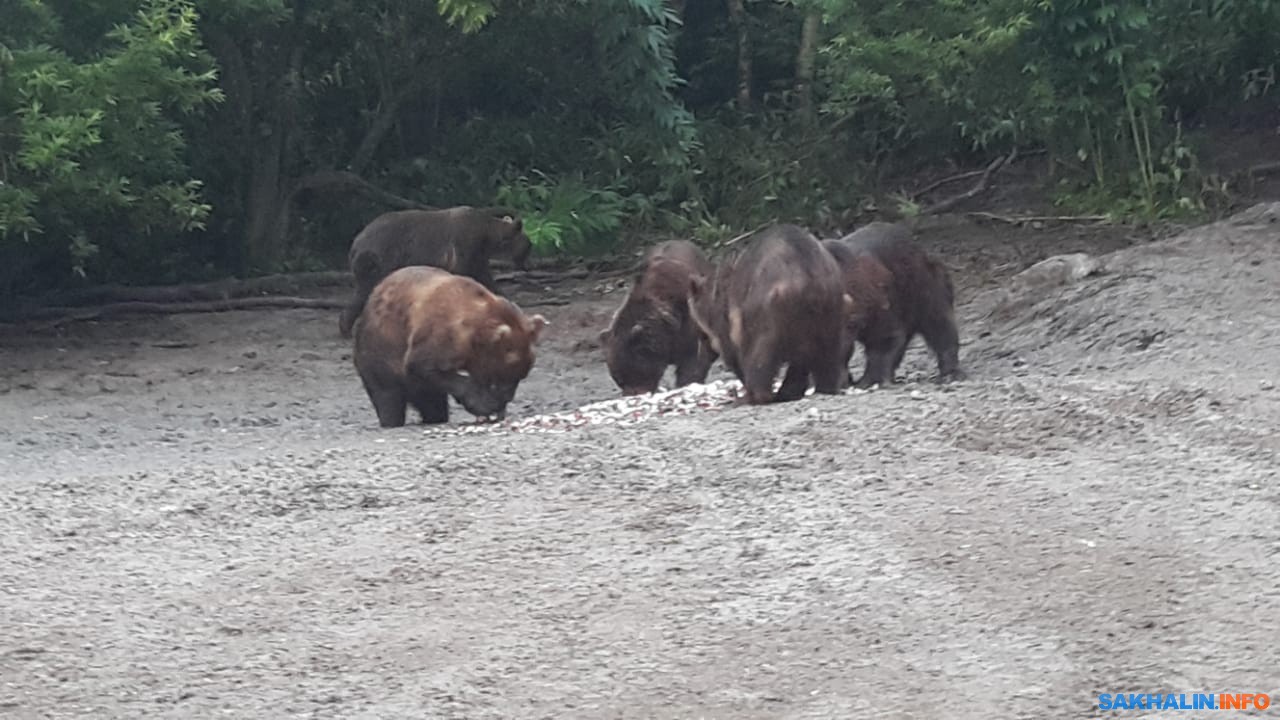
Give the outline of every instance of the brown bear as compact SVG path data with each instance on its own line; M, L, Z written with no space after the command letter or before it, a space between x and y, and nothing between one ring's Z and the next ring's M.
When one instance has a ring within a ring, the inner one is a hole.
M609 327L600 334L610 375L625 395L636 395L656 391L668 365L675 365L677 387L704 381L716 357L689 315L687 303L691 276L708 275L713 267L699 248L689 241L677 240L660 243L646 254L628 296L615 313Z
M460 206L441 210L404 210L385 213L372 220L353 240L348 257L349 266L354 278L355 291L351 301L341 314L339 327L342 337L350 337L351 328L375 285L394 270L408 266L432 266L475 279L492 292L497 292L489 266L490 255L499 250L509 250L516 268L524 270L533 246L523 229L523 223L513 212L502 208L479 208Z
M691 277L689 306L692 317L727 367L743 382L747 403L756 404L800 399L808 391L811 377L817 393L838 394L848 376L842 353L844 330L853 302L845 292L839 266L813 235L794 225L780 224L758 231L744 241L745 247L727 255L710 275ZM781 386L775 395L772 384L783 364L789 366Z
M375 287L355 324L353 361L382 427L399 427L405 424L406 404L417 408L424 423L442 423L448 420L448 396L453 396L466 410L478 417L504 417L506 407L534 363L533 347L547 322L541 315L526 316L515 304L490 292L475 280L432 267L412 266L393 271Z
M936 357L939 370L938 381L943 382L964 377L958 361L959 340L954 313L954 287L947 268L916 245L909 229L901 224L874 222L838 240L826 240L823 245L842 267L846 291L854 302L845 342L845 364L851 359L857 341L863 344L866 355L866 366L859 380L848 379L855 387L866 388L876 384L887 385L895 382L895 374L913 337L921 334Z

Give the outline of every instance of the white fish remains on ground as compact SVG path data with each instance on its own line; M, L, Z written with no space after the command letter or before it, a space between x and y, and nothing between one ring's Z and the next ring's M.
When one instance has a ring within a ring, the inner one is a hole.
M629 425L660 416L685 415L696 411L720 409L736 401L742 386L737 380L722 380L703 384L692 384L679 388L642 395L621 397L589 404L574 410L559 413L545 414L497 422L474 421L453 426L437 426L425 431L434 434L461 434L507 432L547 432L564 431L583 426L608 424Z
M478 419L454 425L439 425L428 428L426 433L448 435L509 432L555 432L593 425L633 425L656 417L687 415L698 411L717 410L728 406L740 397L742 385L736 378L701 384L695 383L683 387L641 395L620 397L589 404L570 411L532 416L496 422ZM866 390L847 388L843 394L861 394ZM813 387L806 391L806 396L814 395ZM781 385L781 381L775 381L775 390Z

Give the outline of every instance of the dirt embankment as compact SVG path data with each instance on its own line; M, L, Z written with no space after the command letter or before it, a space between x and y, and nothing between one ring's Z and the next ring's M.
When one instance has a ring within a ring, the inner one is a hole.
M330 311L248 312L78 324L61 334L3 338L0 357L0 703L4 717L723 717L1096 717L1097 692L1272 692L1279 700L1280 572L1280 223L1273 205L1163 241L1138 244L1109 228L950 225L925 231L921 239L957 270L962 290L962 359L972 379L944 388L928 383L932 360L915 344L901 388L554 434L445 437L415 427L378 431ZM621 296L615 282L581 282L571 305L544 310L553 323L535 369L510 411L515 416L568 409L616 394L592 341ZM1054 253L1090 252L1097 271L1059 284L1052 268L1015 279L1016 272Z

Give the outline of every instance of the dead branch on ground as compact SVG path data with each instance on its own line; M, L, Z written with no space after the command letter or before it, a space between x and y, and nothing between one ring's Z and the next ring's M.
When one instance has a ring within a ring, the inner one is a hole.
M1280 172L1280 162L1271 162L1267 163L1263 163L1252 166L1246 171L1249 176L1265 175Z
M519 272L504 273L494 276L495 282L511 282L529 284L553 284L575 279L583 279L594 275L587 270L583 269L574 269L561 272L540 271L534 270Z
M1063 216L1005 216L983 211L966 212L966 216L991 220L1014 225L1020 225L1035 222L1106 222L1110 220L1109 216L1101 215Z
M721 247L728 247L742 240L767 227L777 222L775 219L763 223L754 228L743 233L720 244Z
M518 305L523 309L550 306L561 306L568 305L572 302L572 298L560 297L549 297L529 302L522 302Z

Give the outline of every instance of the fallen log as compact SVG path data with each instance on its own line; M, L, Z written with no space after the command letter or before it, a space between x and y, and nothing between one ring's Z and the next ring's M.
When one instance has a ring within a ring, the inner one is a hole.
M345 271L326 271L290 274L278 274L246 279L233 278L209 282L166 286L138 286L104 285L57 293L45 298L39 305L71 307L133 302L156 303L190 302L224 300L260 295L284 295L312 288L348 285L352 282L350 273Z
M195 302L153 302L131 301L108 304L93 308L55 307L37 308L10 319L5 323L28 329L47 329L61 326L69 323L103 319L128 315L162 315L221 312L269 308L286 309L339 309L345 306L345 301L336 300L292 297L267 296L261 297Z

